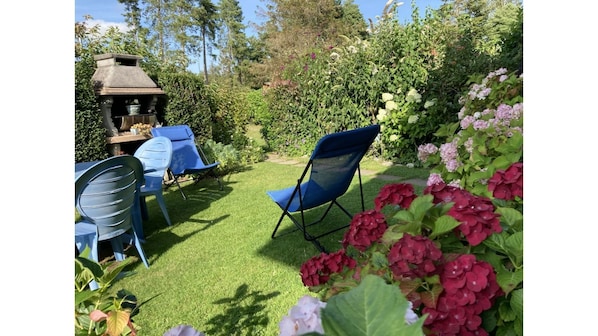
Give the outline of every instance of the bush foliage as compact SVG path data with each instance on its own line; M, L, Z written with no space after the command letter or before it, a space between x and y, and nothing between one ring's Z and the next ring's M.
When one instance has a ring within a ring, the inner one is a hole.
M470 75L485 74L498 67L519 68L522 54L522 19L520 7L509 4L494 9L454 8L455 4L450 3L436 11L428 10L424 18L420 19L417 7L413 10L411 23L401 25L391 10L378 21L368 39L346 37L343 45L313 45L311 52L289 59L282 79L273 82L267 93L272 119L264 124L264 134L271 148L289 155L306 155L312 149L315 141L325 134L375 123L380 109L385 109L386 102L382 98L382 93L392 93L395 108L383 125L381 156L403 163L417 162L417 144L438 140L434 134L439 124L456 121L455 116L459 109L458 98L466 90ZM504 24L486 25L482 23L498 14L507 19ZM492 43L485 41L492 36ZM418 98L414 100L414 90Z

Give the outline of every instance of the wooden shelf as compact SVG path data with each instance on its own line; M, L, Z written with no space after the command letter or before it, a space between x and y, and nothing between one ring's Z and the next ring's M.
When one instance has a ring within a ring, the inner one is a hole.
M113 117L115 119L121 119L119 131L128 131L133 124L140 123L154 125L156 120L156 114L140 114L136 115L128 115Z
M118 135L119 136L107 137L106 139L106 143L109 144L115 144L129 142L140 141L144 141L153 137L150 135L134 135L129 132L123 132Z

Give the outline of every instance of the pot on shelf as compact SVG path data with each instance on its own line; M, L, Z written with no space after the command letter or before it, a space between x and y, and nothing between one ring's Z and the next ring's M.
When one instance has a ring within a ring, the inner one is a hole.
M127 105L126 108L129 115L138 115L140 111L141 105L137 104L139 105Z

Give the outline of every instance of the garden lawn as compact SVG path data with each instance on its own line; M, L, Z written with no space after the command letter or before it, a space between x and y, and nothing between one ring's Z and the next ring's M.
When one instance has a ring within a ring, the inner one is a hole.
M113 290L125 289L133 293L142 304L133 319L139 330L138 335L158 336L177 324L188 324L210 336L223 335L278 335L278 323L301 296L311 293L303 286L299 273L301 264L319 252L312 243L305 241L299 231L271 239L271 234L282 211L267 196L266 191L292 186L305 168L305 163L291 164L263 162L247 167L242 171L221 178L224 186L222 192L213 178L205 179L196 184L188 182L182 184L188 199L184 201L175 185L163 193L173 225L168 228L157 204L151 196L147 198L150 218L144 222L146 241L143 246L151 267L147 269L138 261L132 270L137 272L114 283ZM364 160L362 168L366 210L373 208L373 200L383 185L411 178L427 178L427 170L383 165L373 160ZM357 176L351 187L339 201L354 213L361 211ZM351 220L334 206L322 229L335 225L348 224ZM338 250L345 229L320 239L321 243L331 252ZM290 220L285 219L278 234L290 231L294 226ZM314 220L323 209L308 212L306 220ZM376 176L383 174L397 177L395 181ZM130 248L129 253L136 255L135 249ZM418 193L423 187L415 186Z

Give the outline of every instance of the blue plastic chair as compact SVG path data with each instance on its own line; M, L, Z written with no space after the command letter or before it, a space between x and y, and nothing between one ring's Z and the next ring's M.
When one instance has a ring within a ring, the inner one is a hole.
M163 136L171 140L173 151L172 159L169 171L178 187L184 200L188 199L180 185L178 179L186 175L193 175L196 183L203 177L209 174L213 174L213 170L221 163L217 162L211 163L206 163L203 151L196 145L194 135L191 129L186 125L175 125L173 126L167 126L152 128L151 132L154 137ZM222 184L219 178L214 175L218 183L222 191Z
M356 171L358 172L362 211L365 211L362 183L359 164L380 131L380 125L372 125L367 127L325 135L319 140L303 172L296 185L281 190L267 191L268 195L283 211L271 236L273 240L285 216L291 219L297 229L303 232L304 239L313 243L319 251L326 252L325 248L318 242L318 238L348 227L349 223L317 235L309 234L307 227L322 222L332 207L336 204L351 220L354 216L338 202L338 198L345 194L351 183ZM313 222L305 223L304 211L329 203L322 216ZM300 219L294 218L293 213L300 212ZM304 180L309 171L309 179Z
M144 175L145 183L141 186L140 197L141 212L144 220L149 218L145 198L150 195L154 195L160 207L168 226L172 226L163 196L163 180L167 170L171 163L173 150L171 141L167 138L162 136L158 136L150 139L145 142L135 151L134 156L140 160L144 168Z
M123 260L125 256L122 245L131 238L144 265L149 269L149 264L143 251L137 231L141 224L140 212L134 209L139 207L139 191L144 180L142 163L136 158L129 155L121 155L108 158L90 167L75 180L75 205L82 219L75 223L75 241L78 251L83 251L86 245L91 249L90 257L99 263L98 242L109 240L116 260Z

